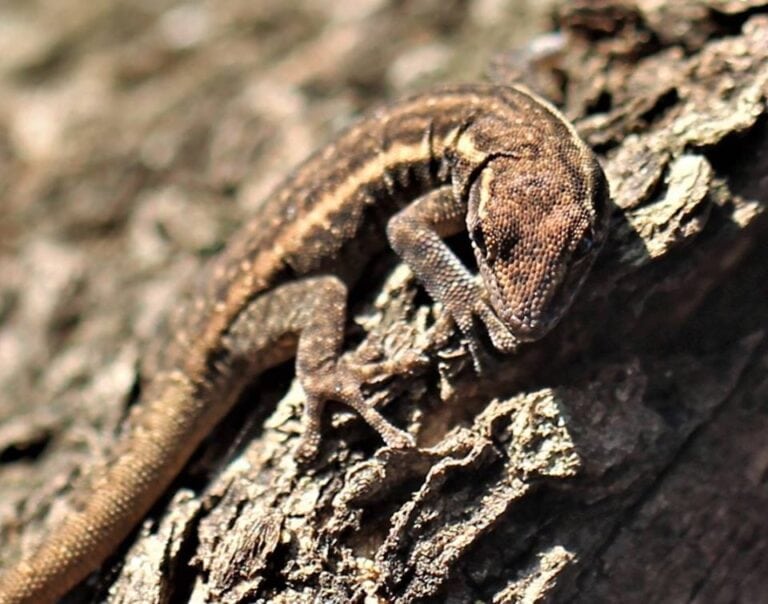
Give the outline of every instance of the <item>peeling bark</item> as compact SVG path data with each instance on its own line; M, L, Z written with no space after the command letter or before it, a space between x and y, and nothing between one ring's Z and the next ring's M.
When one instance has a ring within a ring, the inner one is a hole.
M132 538L67 601L365 602L700 602L765 601L768 588L768 386L766 206L768 199L768 2L721 0L672 2L588 0L565 3L557 15L558 33L496 58L490 73L496 80L520 79L560 104L603 161L616 207L611 237L585 290L559 328L477 377L460 336L451 332L408 270L387 255L377 259L353 297L348 354L364 360L401 357L419 359L408 371L368 385L371 400L419 439L419 451L388 451L355 415L331 407L320 458L306 469L294 464L302 396L288 365L256 381ZM316 123L351 108L341 95L309 102L299 89L359 76L359 92L376 80L375 67L352 50L364 40L382 49L398 23L396 9L365 15L349 26L316 31L309 11L288 18L302 52L268 60L215 52L214 40L202 44L209 54L170 47L157 32L136 38L127 49L104 51L101 64L76 71L85 81L104 68L120 87L97 98L117 105L84 120L72 146L41 163L39 154L52 153L0 111L0 194L10 201L21 225L50 211L58 226L25 238L15 225L0 225L20 257L1 256L0 356L3 360L0 434L0 564L14 558L60 520L82 471L107 454L134 394L143 347L200 263L189 256L210 254L285 169L317 145ZM45 54L16 71L16 78L45 78L52 68ZM464 9L457 5L434 17L432 35ZM147 85L157 73L170 74L167 89ZM104 123L117 133L105 145ZM358 106L374 101L360 93Z

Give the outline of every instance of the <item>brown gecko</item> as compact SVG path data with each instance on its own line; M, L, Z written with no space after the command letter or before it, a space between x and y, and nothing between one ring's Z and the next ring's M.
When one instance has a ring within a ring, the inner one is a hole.
M361 368L341 361L348 289L367 259L389 243L453 320L477 359L477 330L482 323L494 347L505 353L542 336L560 320L584 279L606 235L608 188L597 159L555 107L521 87L467 84L418 95L374 111L302 164L264 204L261 213L235 236L223 253L211 263L207 277L163 350L163 360L142 394L142 401L111 463L97 472L88 493L78 495L77 508L34 552L0 576L0 604L53 602L94 571L132 531L181 470L201 441L232 407L242 389L265 369L296 357L296 374L306 394L303 440L297 454L309 459L319 444L319 419L326 400L341 401L358 412L391 447L413 447L412 437L391 424L363 399L360 388L365 376ZM475 279L441 239L465 229L469 235L482 280Z

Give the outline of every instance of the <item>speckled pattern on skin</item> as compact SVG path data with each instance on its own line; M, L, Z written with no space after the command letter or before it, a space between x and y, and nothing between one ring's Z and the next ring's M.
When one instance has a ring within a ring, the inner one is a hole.
M306 161L263 206L261 213L240 231L211 265L189 304L174 320L173 339L163 347L163 356L112 462L98 471L91 492L78 496L79 508L29 557L0 577L0 604L53 602L97 567L133 529L178 473L206 434L231 408L244 386L259 372L295 356L297 376L306 394L305 435L297 455L309 459L319 443L319 418L324 402L335 399L357 410L390 447L413 446L412 437L393 426L363 400L361 369L339 361L343 343L347 293L365 259L383 248L387 242L413 270L433 298L442 303L467 340L477 366L476 318L484 324L495 347L512 352L520 342L539 338L561 318L588 271L606 235L608 187L596 159L563 117L550 105L522 88L468 84L419 95L374 111ZM482 277L480 285L440 238L467 229Z

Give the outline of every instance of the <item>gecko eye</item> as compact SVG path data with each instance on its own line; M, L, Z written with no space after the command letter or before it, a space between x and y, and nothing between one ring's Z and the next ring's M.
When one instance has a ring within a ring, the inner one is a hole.
M585 258L593 249L595 245L593 232L590 228L582 237L579 241L573 255L574 260L579 261Z
M472 230L471 234L471 238L474 244L484 257L488 256L487 255L487 248L484 234L482 230L482 227L478 225Z

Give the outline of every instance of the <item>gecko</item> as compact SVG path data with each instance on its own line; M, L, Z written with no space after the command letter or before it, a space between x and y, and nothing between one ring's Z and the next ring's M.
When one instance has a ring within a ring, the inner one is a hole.
M303 434L296 452L299 459L311 459L319 445L321 412L326 401L338 401L356 411L390 448L414 447L414 437L391 423L361 395L366 372L343 357L347 293L371 258L389 247L407 264L432 299L440 304L476 358L480 333L500 353L513 353L521 343L538 340L558 323L576 295L607 235L609 193L607 182L595 155L556 107L520 85L464 84L418 94L373 110L304 162L264 201L256 218L242 227L207 267L184 312L180 313L147 384L110 461L95 471L86 492L76 494L73 511L30 554L0 575L0 604L42 604L55 601L93 572L125 540L179 473L205 437L230 410L245 387L266 369L295 358L295 374L304 392ZM467 232L479 271L474 275L445 243L446 236Z

